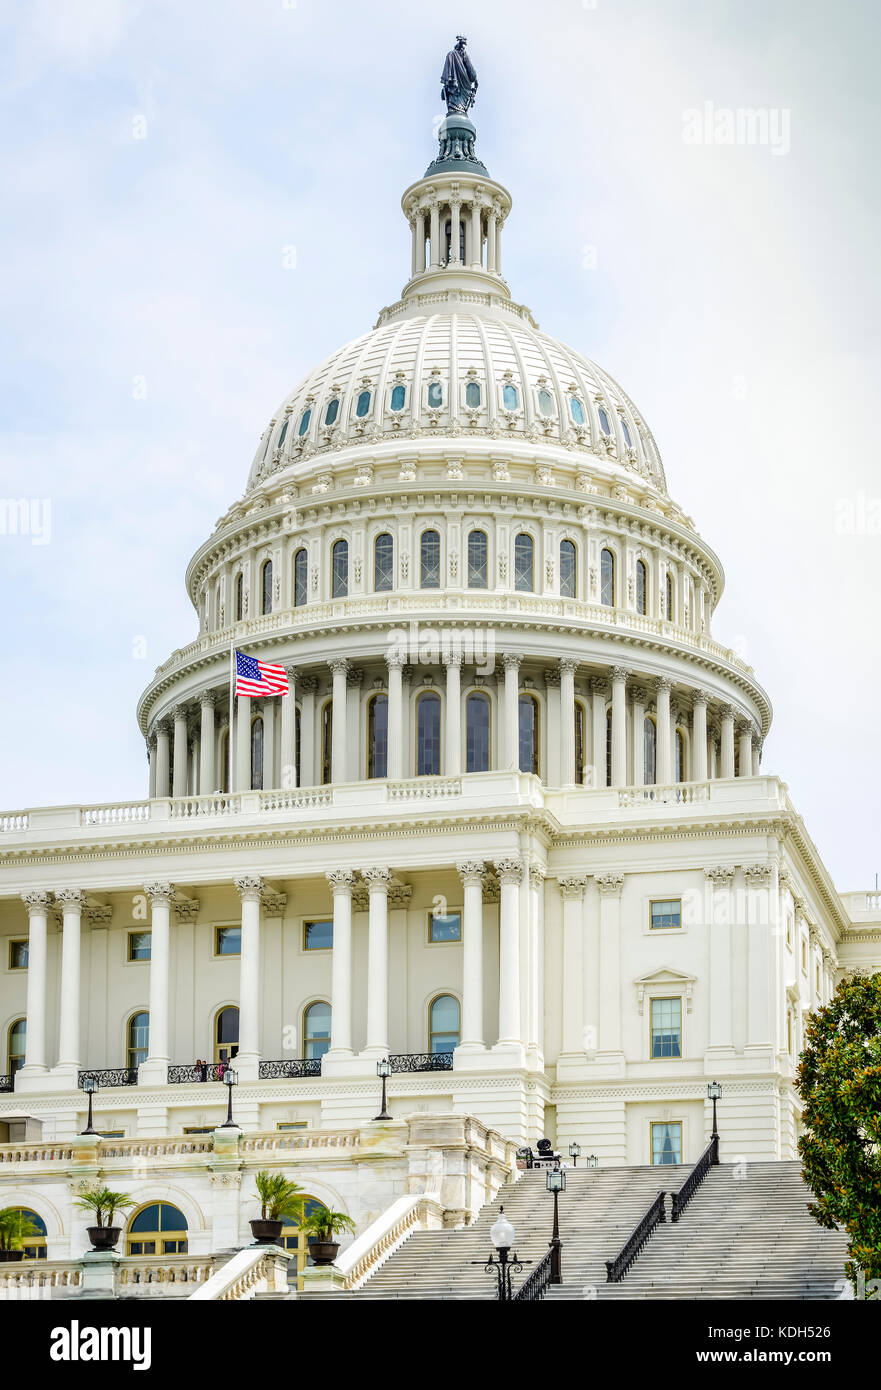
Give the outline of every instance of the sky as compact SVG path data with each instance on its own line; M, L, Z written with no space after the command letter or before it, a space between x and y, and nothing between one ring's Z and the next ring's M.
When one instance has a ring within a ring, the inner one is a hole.
M434 155L443 55L463 30L481 83L475 112L479 155L515 200L505 231L504 270L515 300L528 304L544 330L590 356L621 382L654 430L672 492L724 563L727 583L712 632L752 664L775 709L762 769L782 776L839 889L870 888L880 870L881 781L874 704L881 682L881 646L874 626L881 555L881 481L872 407L879 380L879 277L876 269L879 11L861 2L768 1L470 0L458 15L447 5L319 0L8 0L0 13L0 166L6 214L0 223L0 502L27 501L27 526L4 521L0 544L5 679L0 684L2 809L138 798L146 794L146 755L134 708L154 669L198 630L184 587L185 563L244 488L257 440L279 403L313 363L370 327L409 277L409 233L398 202Z

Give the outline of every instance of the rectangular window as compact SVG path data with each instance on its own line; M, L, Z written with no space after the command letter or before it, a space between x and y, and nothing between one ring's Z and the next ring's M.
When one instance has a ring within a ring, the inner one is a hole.
M224 926L215 928L215 956L235 956L241 954L241 926Z
M149 961L151 957L151 931L139 931L128 932L128 961Z
M682 1163L682 1122L663 1123L651 1123L652 1165L677 1165Z
M9 969L26 969L28 965L28 943L27 939L15 939L10 941L9 946Z
M304 923L304 950L312 950L332 949L333 944L333 920L324 921L308 921Z
M681 1057L681 998L653 998L651 1002L651 1055L653 1059Z
M461 941L461 920L459 912L440 914L433 913L429 915L429 941L433 943L457 941Z
M100 1137L107 1139L121 1139L125 1137L125 1131L121 1129L117 1130L99 1131Z
M214 1134L215 1126L185 1126L182 1132L186 1135Z
M654 930L677 928L681 927L681 900L653 900L650 904L650 927Z
M802 939L801 958L801 967L803 972L807 973L807 944L805 939Z
M307 1121L299 1121L297 1122L278 1122L276 1127L278 1131L284 1131L303 1130L307 1128Z

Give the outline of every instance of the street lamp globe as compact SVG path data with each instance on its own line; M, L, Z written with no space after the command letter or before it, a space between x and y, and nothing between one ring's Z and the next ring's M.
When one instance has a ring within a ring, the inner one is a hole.
M554 1192L558 1193L566 1190L566 1171L562 1168L553 1167L546 1170L546 1187L549 1192Z
M581 1153L581 1146L576 1141L572 1141L569 1145L568 1150L569 1155L573 1160L577 1165L577 1161Z
M717 1100L721 1097L722 1091L721 1085L715 1080L707 1085L707 1097L711 1100Z
M391 1066L388 1058L384 1058L377 1061L376 1067L377 1069L377 1075L381 1078L388 1077L391 1073Z
M490 1230L490 1239L497 1250L508 1250L513 1247L515 1238L515 1229L511 1223L504 1214L504 1208L500 1207L499 1215Z
M231 1087L238 1083L238 1076L236 1071L230 1067L224 1070L223 1079L224 1084Z

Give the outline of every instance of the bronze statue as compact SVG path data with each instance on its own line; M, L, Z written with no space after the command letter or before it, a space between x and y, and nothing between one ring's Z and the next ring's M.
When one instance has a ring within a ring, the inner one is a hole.
M448 115L458 114L465 115L474 103L478 86L477 75L465 48L468 39L460 35L456 39L456 47L447 54L442 75L442 95L446 102Z

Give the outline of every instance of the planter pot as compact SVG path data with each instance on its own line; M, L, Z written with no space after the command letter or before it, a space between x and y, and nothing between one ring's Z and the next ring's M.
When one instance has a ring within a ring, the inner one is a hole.
M6 1263L19 1262L23 1260L25 1256L25 1250L0 1250L0 1263Z
M92 1251L109 1251L114 1249L121 1233L121 1228L113 1226L109 1227L95 1226L87 1228L87 1233L91 1243Z
M339 1251L339 1242L328 1242L312 1241L308 1247L308 1252L315 1265L322 1266L333 1264Z
M259 1244L280 1244L281 1234L283 1224L282 1220L273 1221L261 1219L250 1220L250 1226L255 1242Z

